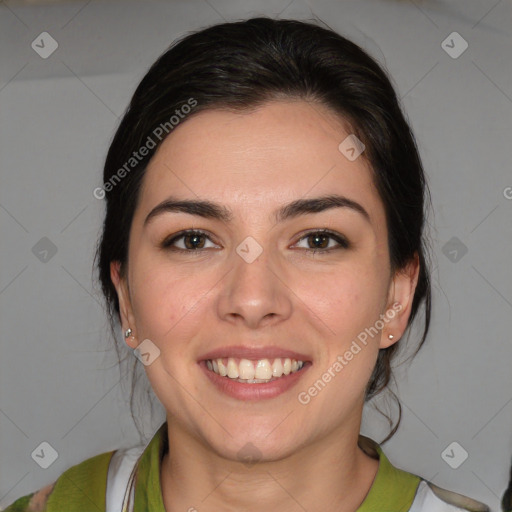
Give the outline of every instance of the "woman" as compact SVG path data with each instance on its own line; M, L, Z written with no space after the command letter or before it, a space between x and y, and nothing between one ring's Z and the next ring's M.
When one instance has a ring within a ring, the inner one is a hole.
M101 454L69 469L53 485L16 501L7 511L21 510L250 511L421 511L490 510L484 504L440 488L415 475L393 467L377 442L359 434L364 403L386 388L391 378L391 363L402 338L423 304L425 323L418 350L425 340L429 328L431 291L423 227L428 191L415 141L386 74L362 49L330 30L299 21L256 18L242 22L217 25L183 38L158 59L139 85L109 149L104 171L104 186L94 194L106 197L107 209L98 256L99 275L113 324L119 320L127 343L142 364L155 394L165 408L167 419L147 445Z

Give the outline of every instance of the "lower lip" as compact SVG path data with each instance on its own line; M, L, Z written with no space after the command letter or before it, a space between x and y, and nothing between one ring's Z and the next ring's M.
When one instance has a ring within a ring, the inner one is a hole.
M311 363L305 363L302 369L289 375L280 377L268 383L256 383L250 384L246 383L242 383L227 377L223 377L208 369L206 365L206 361L201 361L199 365L213 384L222 392L234 398L241 400L258 400L274 398L284 393L293 387L310 367Z

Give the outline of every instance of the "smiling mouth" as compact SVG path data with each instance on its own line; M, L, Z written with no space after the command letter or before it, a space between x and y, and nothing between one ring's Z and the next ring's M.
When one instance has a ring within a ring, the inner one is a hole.
M282 358L251 360L247 359L230 357L228 358L219 358L206 360L206 366L209 370L218 375L237 382L249 384L255 384L272 382L288 375L299 372L307 362L290 358Z

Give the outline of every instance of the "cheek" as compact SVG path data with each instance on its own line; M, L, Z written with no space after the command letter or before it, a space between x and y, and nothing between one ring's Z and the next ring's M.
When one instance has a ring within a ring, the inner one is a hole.
M338 270L322 275L317 274L313 277L303 278L297 281L296 295L304 298L304 302L308 309L315 315L328 327L329 337L334 340L340 349L348 342L356 337L361 331L372 326L379 317L383 301L386 295L386 283L378 269L354 263L353 265L340 266Z
M199 339L204 326L205 308L212 308L209 302L208 291L215 285L197 275L186 275L177 271L176 267L161 266L146 267L154 270L136 275L133 284L133 308L140 338L139 342L145 339L151 340L159 349L159 357L152 364L145 366L147 376L156 395L167 410L178 411L191 406L187 401L188 393L195 395L198 391L194 378L195 358L194 340ZM186 382L187 393L182 392Z
M170 349L174 351L180 349L180 340L189 341L202 324L196 320L208 299L208 292L214 284L196 275L189 275L175 266L171 268L164 265L148 267L154 269L134 276L133 285L133 309L140 335L150 339L159 346L166 346L166 350Z

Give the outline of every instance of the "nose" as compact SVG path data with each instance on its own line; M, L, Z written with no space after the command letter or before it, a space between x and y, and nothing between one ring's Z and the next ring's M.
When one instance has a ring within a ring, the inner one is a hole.
M219 294L218 305L218 314L221 319L235 324L239 324L251 329L255 329L279 323L287 319L291 315L293 293L281 266L276 263L277 256L272 256L269 249L264 249L260 255L252 262L248 262L235 251L230 258L231 270L223 281L223 288Z

